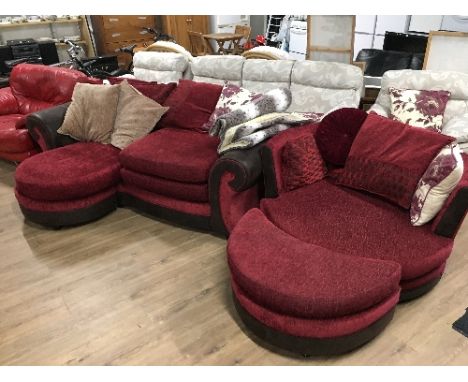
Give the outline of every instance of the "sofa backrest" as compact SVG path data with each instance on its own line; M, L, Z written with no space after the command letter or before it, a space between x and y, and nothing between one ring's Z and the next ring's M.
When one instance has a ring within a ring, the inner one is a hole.
M190 66L193 81L202 82L214 83L223 85L226 80L241 87L242 71L245 59L241 56L227 55L224 56L211 55L207 56L202 56L194 58Z
M10 76L10 86L12 94L16 97L20 114L28 114L34 112L70 101L73 93L74 87L77 82L89 82L88 76L78 71L64 68L52 67L43 65L21 64L14 67Z
M326 113L337 108L346 107L357 108L359 105L363 87L363 75L362 71L359 67L347 64L334 62L310 61L296 61L293 67L291 75L291 81L292 103L289 110L301 112L308 111Z
M143 51L135 53L133 60L134 70L134 76L138 79L146 81L154 81L167 83L170 82L177 82L182 78L184 78L184 73L186 72L189 65L189 61L187 57L181 53L159 52L150 52Z
M241 56L227 55L196 56L187 66L185 73L177 77L191 79L195 81L222 84L227 81L246 88L254 92L263 92L280 87L288 87L292 93L292 103L288 111L327 113L337 107L358 107L363 87L363 75L361 69L355 66L341 63L310 61L247 59ZM163 80L164 74L161 67L170 68L170 64L164 55L177 53L158 53L154 61L163 61L165 63L147 62L145 70L152 70L154 75L150 77L142 75L139 69L140 62L136 61L134 71L136 79L168 82Z
M455 116L463 114L468 112L468 74L450 71L408 70L395 70L387 71L382 78L381 89L375 103L370 110L384 116L388 117L391 113L391 100L388 89L392 87L404 89L425 90L447 90L452 92L446 108L443 121L443 125Z

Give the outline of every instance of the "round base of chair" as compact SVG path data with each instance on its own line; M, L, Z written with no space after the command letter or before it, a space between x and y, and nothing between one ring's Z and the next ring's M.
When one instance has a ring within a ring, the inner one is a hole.
M399 302L407 302L417 298L427 293L433 289L438 283L442 277L438 277L420 286L412 289L401 291Z
M233 293L234 304L239 315L246 327L254 336L251 338L260 345L276 352L286 352L296 356L300 355L305 357L316 356L329 356L347 353L356 349L364 345L378 335L386 327L393 317L394 313L394 308L392 309L379 319L369 326L359 331L349 335L331 338L322 338L300 337L294 336L274 329L262 323L249 313L241 304Z
M76 209L68 211L60 211L48 212L28 209L20 204L21 210L27 220L37 224L52 228L57 228L80 225L97 220L113 211L117 208L117 195L112 195L112 196L93 205L80 209Z

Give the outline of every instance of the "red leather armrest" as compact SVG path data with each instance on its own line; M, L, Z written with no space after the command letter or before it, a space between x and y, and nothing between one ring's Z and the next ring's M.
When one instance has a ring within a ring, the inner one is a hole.
M19 113L19 107L17 101L15 97L12 93L10 87L6 87L8 88L4 88L0 89L0 115L17 114Z
M448 237L454 238L458 231L468 211L468 154L462 154L464 165L464 173L462 179L449 196L443 207L434 220L432 224L432 230L437 234Z
M265 197L270 198L276 197L283 191L282 172L281 166L282 164L282 158L281 160L282 151L287 142L293 139L303 136L308 135L312 132L314 134L319 124L307 124L302 126L288 129L273 137L265 143L261 152L262 163L265 187Z

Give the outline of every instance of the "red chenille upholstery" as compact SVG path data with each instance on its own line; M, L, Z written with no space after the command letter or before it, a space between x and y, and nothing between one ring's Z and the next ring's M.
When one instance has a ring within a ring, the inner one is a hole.
M308 244L286 233L277 227L258 209L252 209L241 218L232 232L228 242L228 262L231 273L231 283L237 309L246 326L252 331L266 341L286 349L304 354L334 354L349 351L367 342L380 332L390 320L400 294L401 266L395 262L350 256L315 245Z
M157 131L135 142L124 149L120 154L120 162L124 168L143 174L152 175L162 178L188 183L207 183L210 170L218 157L216 149L219 142L217 137L213 137L193 131L179 129L165 128Z
M399 291L399 283L401 275L400 265L394 262L377 260L345 255L313 244L308 244L282 231L270 222L259 209L251 209L234 229L228 244L228 261L232 277L238 286L255 301L265 307L282 314L306 318L332 318L360 312L378 304Z
M17 66L12 70L9 81L10 88L0 89L0 158L17 161L21 161L35 154L39 150L35 146L25 127L25 116L30 113L70 101L74 86L78 82L87 82L91 80L80 72L72 70L41 65L22 64Z
M113 146L96 143L78 143L41 153L20 164L15 173L16 190L19 194L35 200L48 201L61 201L77 199L89 196L116 186L120 180L120 165L118 159L119 150Z
M443 147L456 139L430 130L414 127L374 114L370 114L361 127L354 141L345 164L344 170L339 177L339 183L348 187L366 191L383 197L405 208L409 209L417 184L431 162Z
M160 128L170 127L200 131L201 132L206 132L202 127L209 119L214 110L222 90L222 86L203 82L196 82L188 80L180 80L178 86L165 101L164 106L170 107L169 111L164 115L159 124Z
M177 86L177 83L169 83L167 84L163 83L159 84L156 82L148 82L134 79L130 79L118 77L111 77L107 79L112 85L120 83L125 80L132 86L139 91L144 95L152 99L162 105Z
M402 266L402 280L410 280L421 277L443 264L452 252L453 240L432 233L430 224L419 227L411 226L408 211L398 207L386 201L365 193L337 186L325 180L290 192L281 194L278 198L261 200L261 207L265 214L274 224L287 233L305 242L332 249L347 255L393 261Z

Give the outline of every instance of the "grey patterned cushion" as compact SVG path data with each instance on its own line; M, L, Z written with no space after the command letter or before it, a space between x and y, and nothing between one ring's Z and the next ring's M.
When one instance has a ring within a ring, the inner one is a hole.
M305 112L310 111L323 113L327 113L334 109L341 107L358 107L363 85L363 77L362 72L358 67L346 64L330 62L308 61L299 61L294 64L291 75L291 91L293 95L292 102L289 111Z
M212 55L210 56L195 57L191 65L191 69L193 76L193 81L213 83L224 85L225 81L229 81L229 82L241 86L242 69L245 59L244 57L240 56L227 55L227 56Z
M242 86L254 92L263 93L276 88L290 88L291 71L295 61L287 60L274 60L250 59L245 61L242 72Z

